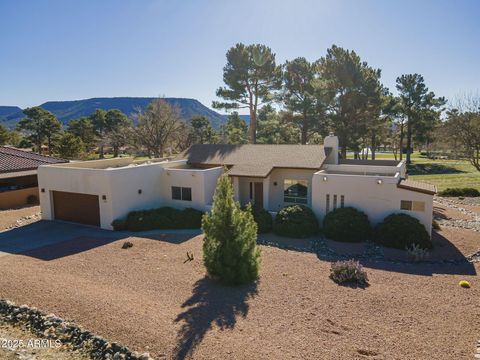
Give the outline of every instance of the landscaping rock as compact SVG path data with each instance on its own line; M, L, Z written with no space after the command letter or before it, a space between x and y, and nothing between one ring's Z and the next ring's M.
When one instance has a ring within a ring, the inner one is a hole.
M35 308L31 308L26 305L17 306L8 300L0 299L0 314L6 322L21 325L31 330L36 335L51 339L60 339L64 345L70 345L74 348L80 349L88 353L92 359L111 359L120 360L124 359L135 360L141 359L146 360L152 359L148 353L143 354L139 356L134 355L128 348L116 342L109 342L101 336L97 336L73 323L68 322L54 314L43 314ZM18 353L18 358L24 358L22 354Z

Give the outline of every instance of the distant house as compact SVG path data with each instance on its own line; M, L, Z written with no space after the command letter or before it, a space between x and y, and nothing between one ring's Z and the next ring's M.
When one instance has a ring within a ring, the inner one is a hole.
M236 198L241 204L254 203L273 213L288 205L299 204L311 207L319 219L337 207L352 206L365 212L374 225L391 213L403 212L418 218L431 233L433 197L437 190L433 185L407 180L405 162L389 160L347 160L339 159L338 137L332 135L327 137L322 145L194 145L171 161L135 161L130 158L122 158L43 166L39 168L40 199L43 219L57 219L94 225L109 229L113 220L124 217L131 211L163 206L182 208L191 207L203 210L210 209L217 180L225 166L232 180Z
M12 147L0 146L0 209L7 209L31 203L38 203L39 198L37 180L37 168L41 165L63 163L67 160L44 156Z

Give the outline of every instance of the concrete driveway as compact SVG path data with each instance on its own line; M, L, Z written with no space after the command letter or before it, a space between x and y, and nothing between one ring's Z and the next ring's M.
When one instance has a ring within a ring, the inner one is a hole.
M90 240L90 245L93 246L92 240L99 246L106 243L130 237L130 236L143 237L157 236L163 234L200 235L201 229L167 230L156 230L140 232L120 232L105 230L98 228L79 224L55 221L39 221L24 226L1 232L0 233L0 257L10 254L16 254L77 239L83 243L85 238ZM65 246L73 247L71 243Z
M93 227L85 226L78 224L50 221L39 221L34 223L2 232L0 234L0 256L11 254L21 253L30 250L67 241L81 237L104 238L119 239L125 237L125 233L114 232Z

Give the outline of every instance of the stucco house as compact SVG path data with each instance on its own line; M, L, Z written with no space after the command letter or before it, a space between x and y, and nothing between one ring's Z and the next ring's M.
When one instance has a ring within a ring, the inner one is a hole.
M65 163L67 160L42 155L8 146L0 146L0 209L8 209L30 203L38 203L37 168L41 165L48 164Z
M331 135L325 138L323 145L194 145L171 161L135 161L130 158L113 159L41 166L38 171L42 214L44 219L56 219L79 222L111 229L111 221L128 215L129 211L164 206L170 206L180 208L191 207L206 211L210 209L217 179L225 166L233 183L236 198L242 205L251 202L263 207L274 214L287 205L301 204L311 207L319 219L337 207L352 206L364 211L374 225L391 213L404 212L419 219L431 233L433 199L436 189L433 185L407 180L405 162L388 160L352 160L338 159L338 137Z

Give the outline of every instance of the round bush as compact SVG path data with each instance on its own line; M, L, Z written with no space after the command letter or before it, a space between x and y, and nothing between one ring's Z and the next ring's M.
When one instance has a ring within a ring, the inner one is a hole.
M432 242L424 226L420 223L418 219L412 217L406 214L391 214L384 219L383 222L376 226L374 238L375 242L387 247L402 249L410 248L414 244L424 249L428 249L432 248Z
M257 232L260 233L267 233L271 231L273 226L273 222L272 215L266 210L262 207L253 205L251 208L251 211L254 219L257 224L258 229ZM246 206L241 209L243 210L247 210Z
M313 235L318 232L318 222L316 216L310 208L302 205L292 205L284 208L279 211L276 216L273 229L275 234L282 236L294 238L306 238Z
M338 208L328 213L325 217L323 223L323 227L324 235L329 239L344 242L361 242L367 240L371 234L371 226L367 215L364 213L352 207L347 207L343 208Z

